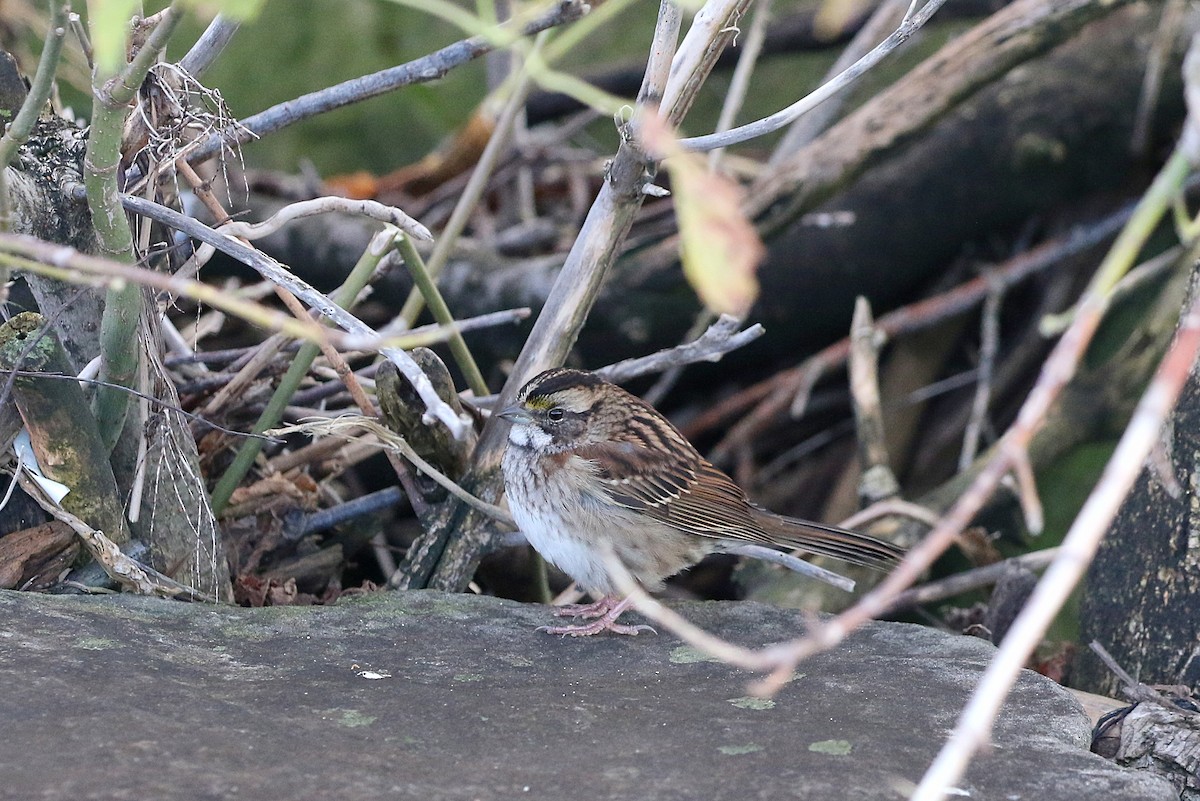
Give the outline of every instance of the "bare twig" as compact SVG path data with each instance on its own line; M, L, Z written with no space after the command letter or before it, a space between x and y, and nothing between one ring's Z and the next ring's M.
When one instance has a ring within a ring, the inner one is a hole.
M902 21L906 8L906 0L883 0L869 19L859 30L824 77L823 83L830 81L864 55L895 28ZM837 116L844 101L844 97L836 96L830 98L813 110L794 121L776 146L768 162L768 166L775 166L786 160L791 154L823 132Z
M947 599L966 592L995 584L1005 573L1014 569L1039 570L1052 562L1060 552L1056 546L1007 559L978 568L974 568L948 577L911 588L897 595L888 611L889 614Z
M887 498L876 502L845 519L840 524L843 528L855 529L862 528L872 521L886 517L905 517L915 520L932 528L939 522L940 518L938 514L924 506L897 498Z
M701 361L717 362L726 354L751 342L763 335L766 330L759 324L755 324L739 332L742 322L732 315L723 315L699 337L692 341L645 356L628 359L599 369L598 373L606 379L615 383L623 383L639 376Z
M700 628L649 595L633 578L610 545L605 544L603 556L606 570L621 594L632 600L633 607L648 618L673 632L690 645L728 664L755 671L771 670L779 661L772 647L756 650L735 645Z
M822 581L847 592L853 592L855 585L855 581L832 571L827 570L791 554L773 549L766 546L743 543L722 549L723 553L743 556L780 565L794 572Z
M989 280L992 288L986 296L981 315L981 339L976 388L973 398L970 416L964 434L958 465L959 472L966 470L976 457L983 428L987 420L987 411L990 400L992 377L999 346L999 321L1000 307L1003 297L1003 285Z
M1163 7L1157 31L1147 55L1142 88L1138 101L1130 147L1132 153L1139 158L1145 158L1151 145L1152 125L1155 111L1161 92L1163 75L1167 65L1167 56L1180 32L1187 4L1182 0L1168 0Z
M731 128L743 104L750 85L750 80L766 39L766 29L771 19L771 0L762 0L757 7L731 79L715 128L715 132L724 132ZM717 148L709 153L708 166L710 170L716 170L724 153L723 149Z
M944 4L945 0L929 0L918 12L904 19L900 25L889 37L831 80L788 107L767 117L728 131L680 140L680 144L687 149L703 151L739 144L781 129L825 100L849 86L864 75L885 57L909 39Z
M123 195L122 201L127 209L159 221L213 246L259 272L262 276L287 290L348 333L373 340L378 336L370 327L339 307L327 297L293 274L277 261L258 250L237 241L187 216L159 204L129 195ZM426 376L403 350L393 347L382 347L379 352L393 362L425 403L431 419L436 419L445 424L455 437L462 436L470 422L459 415L439 397Z
M1044 514L1039 494L1037 490L1032 464L1027 449L1014 454L1013 458L1012 473L1016 480L1016 494L1023 513L1026 526L1030 533L1034 535L1040 534L1044 527Z
M211 22L202 35L180 61L178 66L197 79L209 68L240 27L240 21L219 13Z
M310 216L329 213L339 213L365 217L395 226L414 238L423 241L432 241L433 237L429 229L399 209L371 200L358 200L328 196L287 204L266 220L256 223L249 223L241 221L230 221L220 226L220 232L227 235L252 240L260 239L279 230L285 225Z
M21 488L32 498L52 517L65 523L75 532L96 561L110 578L126 589L144 595L215 603L217 599L173 580L155 570L132 559L122 552L118 545L102 532L92 528L80 518L64 509L43 493L39 484L32 480L26 472L20 471Z
M764 334L766 330L758 323L738 332L742 321L731 315L723 315L695 340L645 356L632 358L596 369L596 373L611 382L621 384L640 376L674 369L701 361L718 362L726 354L751 342ZM474 399L473 403L482 408L495 408L499 396L493 395Z
M520 35L530 36L547 29L573 21L586 14L590 6L578 0L560 0L555 6L532 20L498 27L497 31L501 38L477 36L457 42L411 62L347 81L274 106L209 137L189 155L189 160L194 163L208 158L227 147L246 142L300 121L410 85L439 79L455 68L492 51L518 25Z
M850 336L849 372L852 403L855 416L861 474L859 485L859 498L871 503L895 496L899 491L899 485L889 463L878 381L878 350L882 341L873 322L869 302L861 295L856 301Z

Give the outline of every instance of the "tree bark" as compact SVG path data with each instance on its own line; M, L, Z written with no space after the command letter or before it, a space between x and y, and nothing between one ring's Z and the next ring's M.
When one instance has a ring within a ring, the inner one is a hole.
M1106 537L1088 573L1081 612L1083 642L1099 641L1128 672L1145 684L1179 684L1200 688L1200 423L1200 376L1193 372L1163 436L1163 452L1147 465ZM1090 651L1082 650L1077 665L1077 687L1117 696L1120 683ZM1193 275L1192 293L1199 290L1200 272Z

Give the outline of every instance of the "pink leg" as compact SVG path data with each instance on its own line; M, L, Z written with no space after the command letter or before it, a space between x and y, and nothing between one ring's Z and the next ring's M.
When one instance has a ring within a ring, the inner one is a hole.
M559 607L554 612L555 616L590 619L601 617L612 609L620 600L611 596L605 596L590 604L570 604Z
M593 635L606 631L610 631L617 634L636 635L643 631L657 632L651 627L643 624L637 625L620 624L615 621L631 604L631 599L627 598L619 601L615 598L607 597L596 603L588 606L599 608L600 603L605 605L605 610L597 615L591 623L559 626L541 626L537 630L553 634L576 637Z

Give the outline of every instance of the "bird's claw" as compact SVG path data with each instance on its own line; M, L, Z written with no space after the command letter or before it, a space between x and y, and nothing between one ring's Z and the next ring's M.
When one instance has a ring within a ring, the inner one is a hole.
M556 608L553 614L557 617L565 617L589 619L602 617L614 608L615 602L606 597L589 604L571 604Z
M614 621L601 618L586 624L557 626L539 626L536 631L555 635L575 637L590 636L604 632L609 631L615 634L635 636L644 631L657 634L656 629L649 625L643 624L621 624Z

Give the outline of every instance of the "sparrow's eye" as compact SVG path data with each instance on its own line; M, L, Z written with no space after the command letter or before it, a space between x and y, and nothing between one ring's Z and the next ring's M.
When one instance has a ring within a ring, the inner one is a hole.
M555 422L561 421L565 417L565 412L560 408L556 407L551 409L547 412L547 416L550 421Z

